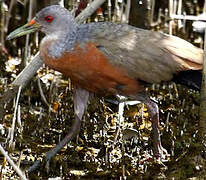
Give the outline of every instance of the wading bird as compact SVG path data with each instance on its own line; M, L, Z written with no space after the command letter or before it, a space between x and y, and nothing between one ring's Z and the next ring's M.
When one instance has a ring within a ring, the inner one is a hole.
M161 157L165 151L162 147L158 128L159 124L159 112L157 104L150 99L145 92L145 87L150 84L171 81L186 85L191 88L199 90L201 85L201 72L203 60L203 50L196 47L184 40L177 37L161 33L141 29L125 24L117 24L109 22L103 22L83 24L78 24L70 12L64 8L57 5L52 5L41 10L30 22L11 33L6 39L11 39L40 30L46 34L40 45L40 56L49 67L62 73L70 78L73 83L77 88L74 99L77 105L76 112L80 121L87 104L88 98L88 92L95 93L104 96L105 94L122 95L134 100L139 100L146 104L151 118L154 135L154 149L156 157ZM80 124L76 124L68 135L52 150L47 153L46 157L47 161L53 156L67 143L78 128Z

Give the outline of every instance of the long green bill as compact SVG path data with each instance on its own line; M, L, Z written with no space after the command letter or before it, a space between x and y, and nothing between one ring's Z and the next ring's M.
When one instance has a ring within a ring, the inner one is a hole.
M20 27L12 32L7 36L7 40L9 40L25 35L36 31L40 29L42 27L34 20L36 19L32 19L31 21L23 26Z

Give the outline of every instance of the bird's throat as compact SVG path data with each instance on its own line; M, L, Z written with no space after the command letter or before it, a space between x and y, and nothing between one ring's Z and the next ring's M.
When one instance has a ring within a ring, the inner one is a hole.
M41 53L43 50L49 56L54 59L57 59L61 57L63 52L68 52L72 51L73 47L74 47L76 39L76 33L71 31L69 32L59 32L55 33L45 36L41 43L40 48Z

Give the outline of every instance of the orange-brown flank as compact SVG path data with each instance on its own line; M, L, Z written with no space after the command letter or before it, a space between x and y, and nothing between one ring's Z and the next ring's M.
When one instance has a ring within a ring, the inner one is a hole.
M102 53L96 48L95 44L89 43L82 47L77 44L72 52L67 52L63 53L62 57L57 59L53 59L49 57L45 48L50 43L45 43L41 52L41 56L47 65L52 68L62 73L70 78L74 84L83 88L89 91L101 94L104 93L116 94L129 95L134 95L144 88L139 84L137 80L130 78L127 73L122 69L113 66L106 58L103 53Z

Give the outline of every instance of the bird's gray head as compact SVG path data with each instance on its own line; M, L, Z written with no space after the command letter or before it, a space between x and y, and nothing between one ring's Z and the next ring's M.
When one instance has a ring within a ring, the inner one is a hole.
M54 33L58 33L75 32L78 26L74 18L70 12L66 9L58 5L52 5L43 9L36 14L35 18L34 18L29 22L23 26L17 29L8 35L7 38L9 40L27 34L40 30L41 31L48 35Z
M50 34L54 32L63 32L68 31L74 29L77 25L77 24L72 14L66 9L58 5L51 5L53 6L49 6L43 9L36 14L35 19L38 24L40 24L41 28L40 30L46 34Z

